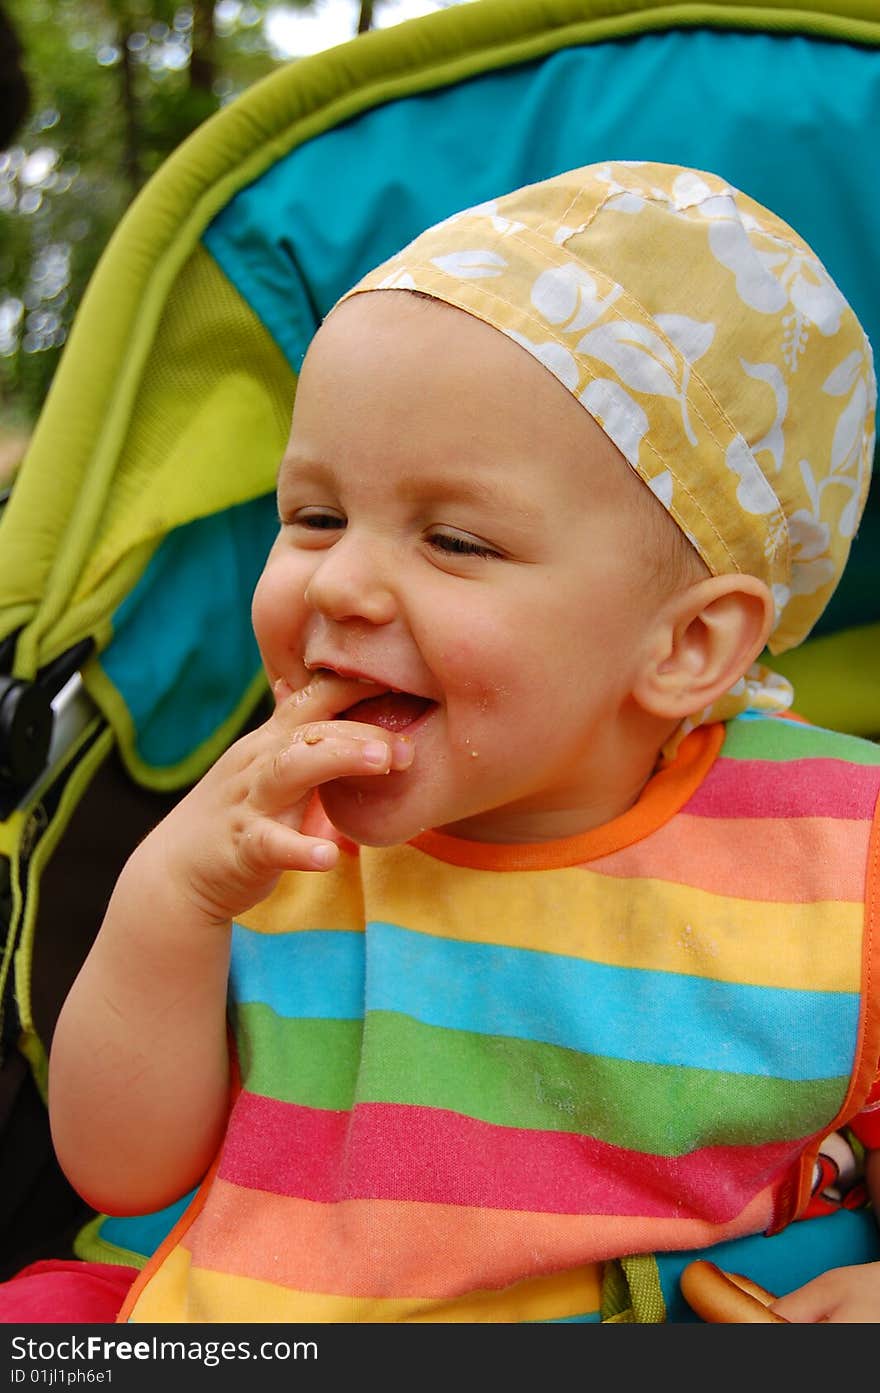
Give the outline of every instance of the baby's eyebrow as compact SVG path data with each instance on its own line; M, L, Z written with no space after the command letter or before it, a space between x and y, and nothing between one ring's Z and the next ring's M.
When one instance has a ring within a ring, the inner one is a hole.
M278 476L279 484L293 473L299 477L303 477L322 482L331 482L335 474L330 465L321 460L304 455L295 454L288 450L283 457L279 467Z
M285 499L291 496L304 485L309 485L319 490L334 489L335 475L331 467L321 461L308 457L293 455L288 453L283 458L279 467L276 482L276 495L279 508L283 510Z
M543 516L543 511L536 502L512 487L500 472L498 479L486 479L473 475L449 477L434 477L420 473L403 483L402 490L405 496L416 502L435 501L452 504L469 503L501 512L507 517L515 515L527 523L537 523Z

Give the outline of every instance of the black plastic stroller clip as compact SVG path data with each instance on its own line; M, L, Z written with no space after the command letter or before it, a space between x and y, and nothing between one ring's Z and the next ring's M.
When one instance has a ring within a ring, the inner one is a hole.
M78 643L40 670L33 682L0 674L0 796L5 803L9 796L25 792L46 768L54 721L52 701L91 653L95 642L89 637Z

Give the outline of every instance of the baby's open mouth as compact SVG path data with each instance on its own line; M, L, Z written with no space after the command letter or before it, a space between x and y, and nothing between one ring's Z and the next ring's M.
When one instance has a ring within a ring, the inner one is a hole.
M435 701L410 693L387 690L379 695L363 699L338 714L338 719L357 721L378 726L395 733L406 730L424 717L437 706Z

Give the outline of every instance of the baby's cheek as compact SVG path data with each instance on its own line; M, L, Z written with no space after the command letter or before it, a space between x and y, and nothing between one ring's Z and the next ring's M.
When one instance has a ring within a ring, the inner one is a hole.
M279 645L283 623L282 619L283 609L277 587L270 572L264 572L255 589L251 606L251 617L254 633L262 655L265 661Z
M251 605L251 617L254 634L265 666L272 676L282 675L292 677L291 660L301 657L304 609L300 579L286 575L284 568L269 561L256 586Z
M471 713L493 712L510 698L518 684L515 656L511 652L497 653L497 637L494 642L489 634L481 641L480 634L469 634L452 644L447 645L442 653L438 670L442 677L448 706L453 709L457 706L465 708Z

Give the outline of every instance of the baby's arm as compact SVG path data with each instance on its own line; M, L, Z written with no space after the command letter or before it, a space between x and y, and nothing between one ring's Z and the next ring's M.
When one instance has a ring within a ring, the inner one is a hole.
M58 1159L72 1183L95 1209L118 1213L146 1212L172 1202L199 1180L219 1147L228 1108L229 1077L226 1026L226 995L232 920L270 893L283 870L324 870L338 859L337 846L299 831L313 787L338 777L382 773L411 763L411 743L380 728L331 718L361 695L358 683L326 676L297 693L285 692L269 721L234 744L132 854L117 882L102 927L60 1013L51 1049L49 1088L50 1121Z

